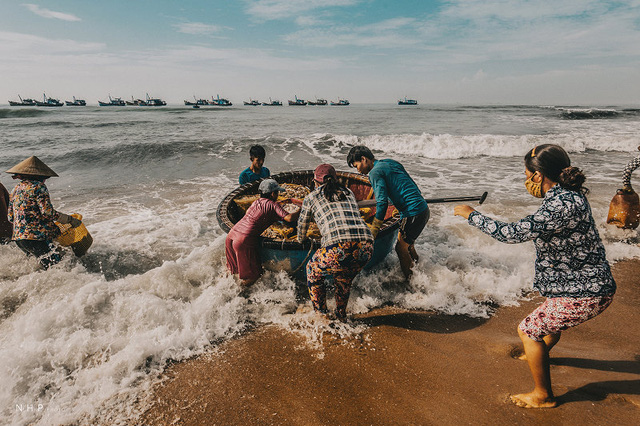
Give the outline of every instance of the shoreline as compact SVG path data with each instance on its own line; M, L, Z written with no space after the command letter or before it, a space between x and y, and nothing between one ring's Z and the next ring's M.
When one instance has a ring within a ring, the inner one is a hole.
M353 323L365 326L362 331L345 338L328 333L321 337L322 345L315 348L298 335L274 325L267 325L219 345L210 353L172 365L163 372L164 380L152 389L150 406L131 424L186 425L271 424L275 425L370 424L550 424L607 423L621 425L635 425L640 414L640 304L640 260L618 262L612 267L618 288L613 304L598 317L566 332L551 353L551 377L559 407L552 409L525 409L517 407L507 399L512 394L531 391L533 385L527 363L513 358L521 353L521 344L516 332L517 324L544 299L537 296L514 307L501 307L488 319L414 311L388 307L353 316Z

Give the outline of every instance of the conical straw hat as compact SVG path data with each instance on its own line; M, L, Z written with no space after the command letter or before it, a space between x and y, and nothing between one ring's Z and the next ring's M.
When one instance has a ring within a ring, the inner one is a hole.
M57 177L58 175L43 162L35 156L32 156L23 161L6 171L6 173L52 177Z

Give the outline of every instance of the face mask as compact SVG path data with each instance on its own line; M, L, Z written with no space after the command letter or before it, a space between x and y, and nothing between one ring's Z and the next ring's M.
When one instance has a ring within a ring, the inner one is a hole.
M533 175L528 179L526 180L525 185L526 188L529 193L533 196L537 198L542 198L542 194L541 183L537 183L532 181L532 179Z

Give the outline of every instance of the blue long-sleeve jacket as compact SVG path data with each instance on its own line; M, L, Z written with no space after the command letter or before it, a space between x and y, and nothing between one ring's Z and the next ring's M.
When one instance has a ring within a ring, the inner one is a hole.
M376 160L373 167L368 174L370 182L374 191L374 196L376 200L376 212L375 217L383 221L388 205L388 200L390 200L400 213L402 217L413 217L425 211L428 207L426 202L423 197L419 188L400 163L394 160L388 159Z

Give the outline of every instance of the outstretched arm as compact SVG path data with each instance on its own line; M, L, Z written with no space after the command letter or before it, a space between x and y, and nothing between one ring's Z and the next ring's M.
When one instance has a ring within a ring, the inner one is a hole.
M306 198L303 203L299 215L297 229L297 238L298 242L303 242L307 237L307 233L312 217L311 204L308 200L308 198Z
M626 165L623 172L623 189L627 190L631 190L631 175L633 171L640 167L640 155Z
M516 222L510 223L499 221L488 217L476 211L469 206L457 206L454 210L454 214L464 217L466 216L469 224L476 227L496 240L507 243L519 243L532 240L545 233L551 233L564 228L568 225L570 221L575 220L574 204L560 200L556 200L552 202L543 202L537 212L522 219Z

